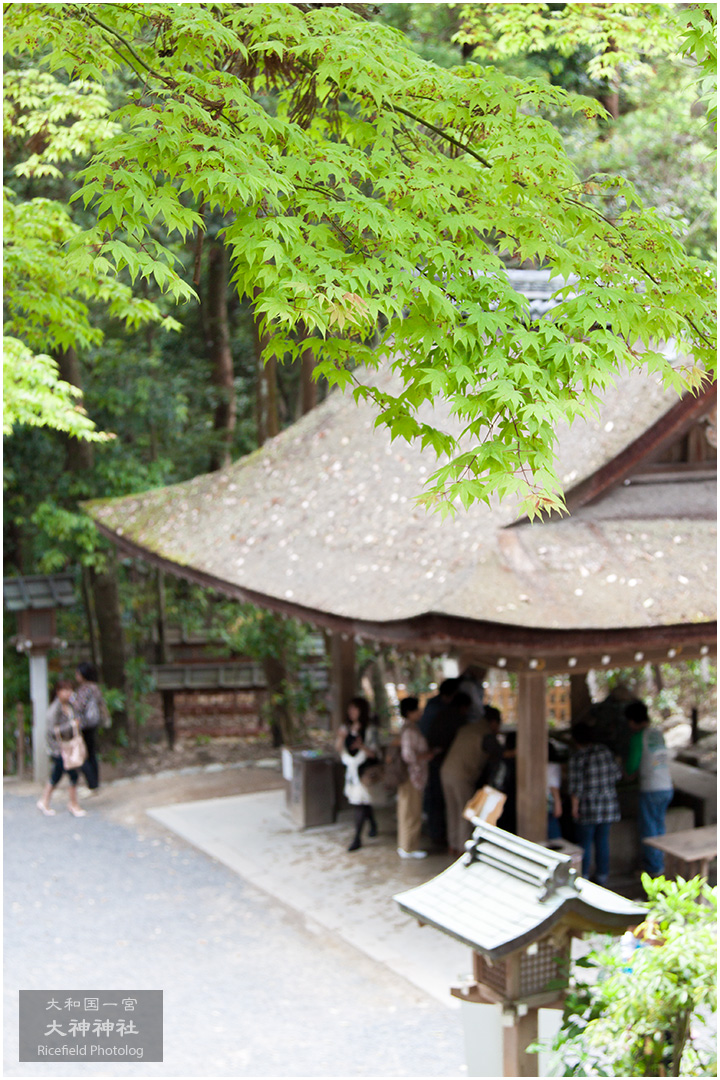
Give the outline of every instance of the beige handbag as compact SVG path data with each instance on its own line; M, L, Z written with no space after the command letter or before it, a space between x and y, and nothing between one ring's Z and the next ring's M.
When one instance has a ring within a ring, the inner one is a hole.
M501 815L506 799L506 794L490 786L485 786L476 792L466 805L463 811L463 817L471 821L479 820L494 825Z
M87 757L87 748L77 721L73 720L73 734L70 739L62 740L59 727L55 727L55 732L60 748L60 753L64 769L68 771L81 768Z

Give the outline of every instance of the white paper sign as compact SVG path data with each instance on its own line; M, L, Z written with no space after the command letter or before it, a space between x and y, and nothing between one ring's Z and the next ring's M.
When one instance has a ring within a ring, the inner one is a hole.
M293 760L291 751L284 747L283 746L281 755L282 767L282 775L285 780L292 781L293 775Z

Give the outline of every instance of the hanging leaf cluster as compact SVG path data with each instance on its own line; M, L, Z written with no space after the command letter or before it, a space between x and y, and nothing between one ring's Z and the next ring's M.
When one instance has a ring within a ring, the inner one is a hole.
M620 369L641 366L679 391L699 387L715 363L713 277L707 265L688 257L657 212L643 207L631 183L602 175L580 183L545 112L563 110L596 115L598 104L539 82L515 80L479 64L445 70L416 56L400 34L341 5L143 4L16 5L7 11L5 45L12 54L40 54L47 69L99 86L116 72L134 73L136 89L111 119L116 126L82 174L81 200L96 214L97 225L70 240L71 274L149 278L178 303L194 298L169 243L191 238L203 229L207 209L221 214L238 292L251 296L271 335L267 353L297 359L313 337L317 375L375 402L378 418L395 436L420 440L439 454L439 466L427 485L426 500L444 510L496 495L518 499L520 512L533 514L563 506L553 453L556 426L588 412ZM548 268L558 279L557 305L538 319L511 286L504 268L509 261ZM402 376L402 393L389 395L354 373L358 363L371 370L388 363ZM449 402L455 426L436 425L427 408L438 396ZM684 364L672 364L662 343L674 340ZM604 211L612 196L613 218Z
M4 326L3 331L4 414L2 431L9 435L17 425L46 426L90 441L105 441L113 436L98 431L83 407L81 392L60 378L57 359L51 354L70 349L87 349L101 342L103 334L91 314L91 305L98 305L131 330L152 321L174 330L179 324L163 315L153 302L134 295L131 288L119 279L114 269L102 273L97 267L69 267L68 244L82 233L65 204L55 199L37 197L19 201L10 187L3 187ZM74 80L65 84L46 72L34 68L7 72L3 84L3 130L6 147L21 146L24 155L12 171L17 177L61 179L60 165L90 153L92 147L110 139L121 127L108 119L109 105L104 89L90 81Z

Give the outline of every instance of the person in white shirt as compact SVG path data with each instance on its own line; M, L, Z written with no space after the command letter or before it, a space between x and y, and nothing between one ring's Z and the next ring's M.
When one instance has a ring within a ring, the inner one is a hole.
M628 776L639 774L638 824L641 840L665 834L665 815L673 797L674 791L670 772L669 755L662 732L657 728L651 726L647 709L643 702L637 701L627 706L626 716L631 733L631 739L625 766ZM658 848L642 843L642 868L654 877L664 873L664 854Z

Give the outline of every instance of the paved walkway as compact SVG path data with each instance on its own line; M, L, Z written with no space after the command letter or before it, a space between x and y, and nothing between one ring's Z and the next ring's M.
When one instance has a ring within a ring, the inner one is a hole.
M346 853L350 822L298 834L284 816L282 791L253 792L263 779L249 769L211 778L251 793L168 806L169 779L109 786L87 803L88 817L78 821L62 810L63 794L57 796L58 816L44 819L35 808L37 792L32 785L5 786L5 1076L74 1076L79 1067L71 1062L21 1063L17 1061L17 993L19 989L163 989L165 1004L165 1062L82 1064L83 1076L462 1076L465 1070L461 1015L446 991L469 966L469 953L429 928L421 930L397 910L390 894L440 870L440 859L408 864L398 861L387 815L381 817L381 835L355 854ZM145 813L156 791L165 804Z
M433 877L449 865L448 857L432 856L424 860L402 860L397 856L394 811L378 810L379 835L352 854L346 850L352 831L351 813L341 814L338 824L297 831L286 812L284 791L273 791L192 802L148 810L150 816L256 885L301 913L315 932L330 931L403 977L447 1007L455 1008L458 1002L448 994L451 986L471 970L470 950L430 927L422 928L395 905L393 895Z

